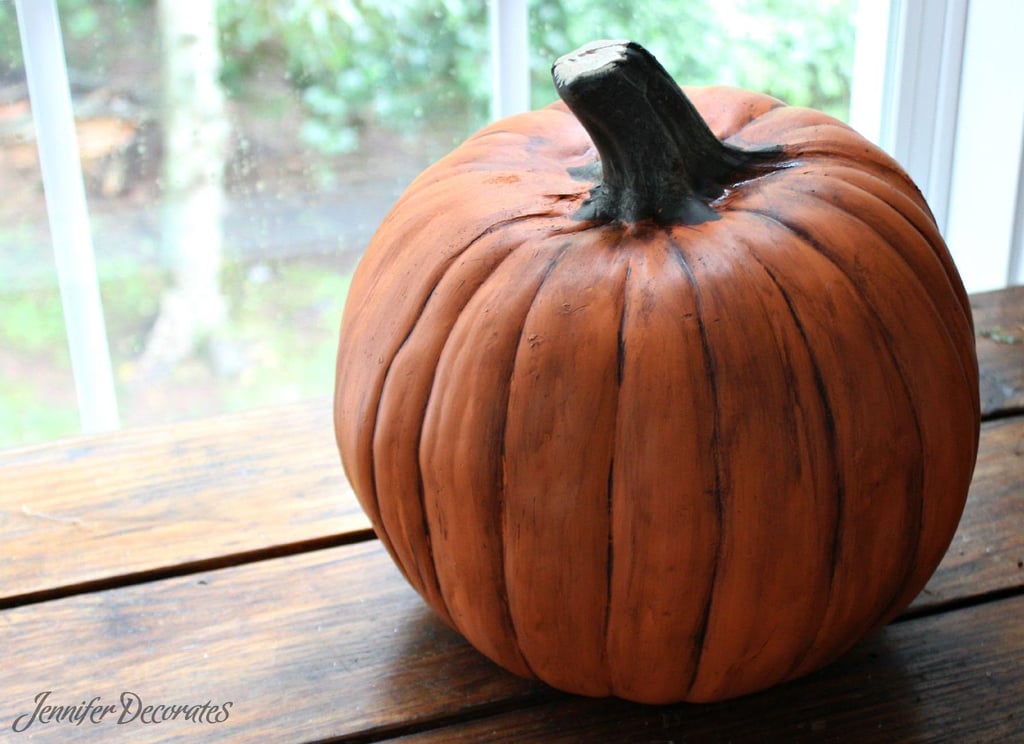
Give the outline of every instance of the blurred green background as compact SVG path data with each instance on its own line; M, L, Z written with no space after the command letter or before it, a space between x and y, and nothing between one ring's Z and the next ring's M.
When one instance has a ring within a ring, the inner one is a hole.
M288 0L214 0L222 63L215 74L226 97L230 134L224 177L223 259L219 279L228 310L226 324L185 358L142 374L138 362L160 311L160 297L170 281L169 257L162 254L160 234L162 133L161 60L156 4L150 0L59 0L90 209L98 273L123 425L144 425L330 394L333 381L336 336L351 270L386 210L417 172L487 122L491 104L489 5L482 0ZM632 38L647 46L682 84L737 84L846 118L849 106L857 0L683 0L644 3L573 0L535 0L529 3L531 94L535 108L556 100L548 73L552 59L594 38ZM0 449L76 433L79 422L22 67L14 3L0 0L0 179L6 196L0 202Z

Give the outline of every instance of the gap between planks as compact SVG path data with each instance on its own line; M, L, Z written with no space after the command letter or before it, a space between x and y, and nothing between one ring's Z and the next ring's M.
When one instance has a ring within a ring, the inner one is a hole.
M1020 416L1024 416L1024 406L1015 406L1006 408L998 409L982 414L980 419L982 424L1014 418Z
M330 737L307 740L301 744L375 744L393 741L405 737L442 731L449 728L476 723L508 714L513 714L556 703L562 700L573 700L575 696L550 688L533 692L527 697L513 697L500 701L484 703L450 715L417 720L404 724L389 726L367 731Z
M0 598L0 611L90 593L120 588L220 569L240 566L253 563L375 540L376 536L371 529L366 528L343 533L206 558L183 562L175 565L137 571L35 591Z

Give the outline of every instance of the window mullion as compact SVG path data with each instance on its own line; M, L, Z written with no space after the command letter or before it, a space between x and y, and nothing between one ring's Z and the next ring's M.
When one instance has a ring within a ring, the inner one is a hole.
M82 429L91 432L118 428L118 413L109 350L96 269L59 21L54 0L16 0L16 7L50 228L62 299L63 310Z
M1020 83L1020 70L1024 68L1024 49L1019 40L1019 33L1024 23L1024 6L1017 0L983 0L970 3L966 27L964 61L961 73L960 109L957 125L947 240L969 290L980 291L999 288L1021 280L1021 240L1020 233L1024 158L1024 88Z
M945 233L948 217L948 207L959 102L961 70L968 0L899 0L893 2L890 23L891 33L888 58L889 85L880 142L907 170L927 198L940 229Z
M527 0L490 0L490 22L492 57L492 118L496 119L530 109L529 41Z

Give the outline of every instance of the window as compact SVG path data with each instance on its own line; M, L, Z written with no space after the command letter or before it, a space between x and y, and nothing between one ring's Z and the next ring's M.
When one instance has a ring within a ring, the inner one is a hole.
M971 28L975 5L1015 5L1009 0L965 0L931 3L920 0L679 0L641 4L619 0L422 0L402 4L375 0L59 0L57 4L72 106L46 118L69 128L73 109L81 172L59 145L60 135L33 127L25 66L50 71L60 66L60 45L47 46L46 23L55 20L50 0L0 1L0 178L7 187L0 213L0 447L45 440L78 431L155 423L330 394L338 324L351 271L385 211L417 173L492 117L546 104L556 97L547 77L552 58L596 37L632 37L644 42L682 83L728 83L764 90L792 103L820 107L871 131L899 157L899 106L881 107L883 81L904 70L897 102L928 95L960 75L957 39L968 52L988 32ZM910 49L929 49L935 26L955 61L939 84L906 74L914 65L878 64ZM953 111L953 133L940 134L948 174L959 108L956 97L937 102L938 111ZM57 153L45 196L37 147ZM1006 272L1009 248L993 260ZM36 113L47 103L34 90ZM1019 222L1009 238L1021 240Z

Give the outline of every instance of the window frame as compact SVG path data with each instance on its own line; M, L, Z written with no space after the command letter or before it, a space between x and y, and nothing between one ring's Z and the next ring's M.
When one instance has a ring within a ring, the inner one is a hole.
M16 11L37 144L50 232L58 278L81 429L85 434L113 430L120 427L117 398L91 234L91 226L84 186L59 16L55 0L16 0Z

